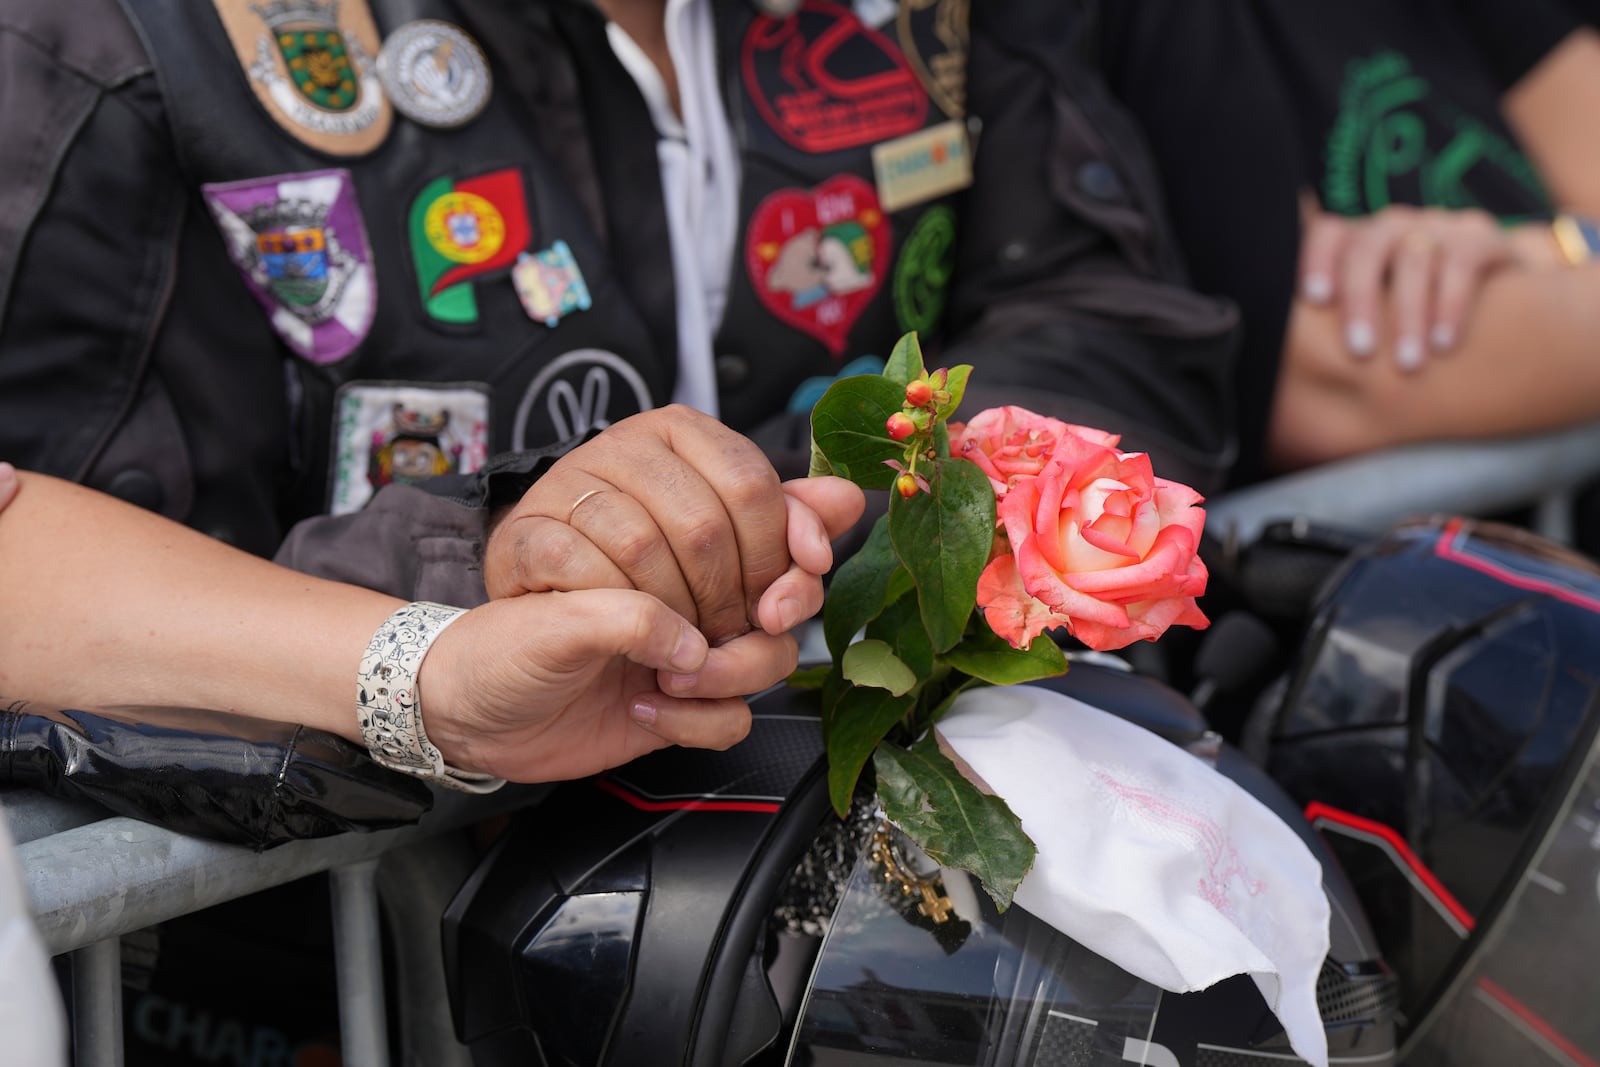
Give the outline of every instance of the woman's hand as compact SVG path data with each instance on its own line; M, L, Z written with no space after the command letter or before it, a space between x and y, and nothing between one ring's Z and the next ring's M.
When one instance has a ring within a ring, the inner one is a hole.
M1477 294L1486 278L1506 267L1544 268L1559 265L1559 254L1545 226L1503 227L1487 212L1392 205L1366 218L1349 218L1328 214L1308 203L1304 221L1299 277L1301 294L1313 304L1338 304L1348 351L1359 359L1372 355L1385 328L1380 318L1387 314L1394 339L1393 358L1404 371L1420 369L1429 349L1442 353L1453 347L1462 335Z
M491 599L531 593L593 589L634 589L650 594L700 629L715 646L745 633L755 624L770 634L783 633L821 608L822 577L832 566L831 539L849 528L865 507L862 491L840 478L801 479L783 485L759 447L715 419L682 406L670 406L625 419L561 458L496 525L485 552L485 580Z
M531 593L490 602L465 614L441 633L424 659L418 680L418 695L429 737L450 764L516 781L555 781L587 776L672 744L719 749L738 743L750 729L750 710L743 697L782 681L795 667L798 651L793 637L753 631L712 648L699 630L652 595L632 590L600 589L586 591Z

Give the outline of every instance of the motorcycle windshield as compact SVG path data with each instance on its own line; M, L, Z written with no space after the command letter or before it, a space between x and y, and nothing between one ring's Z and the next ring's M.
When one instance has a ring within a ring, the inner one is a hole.
M916 850L896 833L893 871L884 865L882 846L866 849L855 868L821 949L787 1062L795 1067L926 1064L1039 1067L1086 1067L1105 1064L1297 1063L1248 978L1219 984L1202 998L1172 996L1134 977L1015 906L1001 915L969 875L905 859ZM1254 1050L1196 1043L1191 1008L1224 1015L1258 1036Z
M1600 746L1593 746L1569 786L1558 815L1546 825L1546 831L1501 908L1481 928L1467 915L1461 916L1477 945L1437 1006L1410 1037L1402 1059L1407 1064L1470 1067L1511 1064L1593 1067L1600 1062L1600 1014L1595 1008L1600 989L1596 968L1600 958Z

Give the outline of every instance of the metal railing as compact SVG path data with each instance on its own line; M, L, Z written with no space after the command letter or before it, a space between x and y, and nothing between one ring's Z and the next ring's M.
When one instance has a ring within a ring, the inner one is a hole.
M51 955L72 955L71 1017L74 1067L122 1067L123 1057L121 935L321 872L330 872L343 1062L349 1067L390 1067L376 876L379 859L536 801L542 790L531 787L509 787L485 798L441 793L433 810L414 827L294 842L263 852L193 838L128 818L106 817L91 805L59 802L21 789L0 794L0 801L10 822L39 934ZM431 917L419 916L407 944L437 947L439 910L430 907ZM415 975L439 991L443 971L436 976ZM443 999L433 999L431 1010L442 1011Z
M1247 544L1273 521L1302 518L1375 535L1406 517L1438 512L1487 517L1529 507L1535 510L1533 529L1551 539L1569 545L1573 537L1572 503L1575 490L1600 477L1600 422L1562 431L1506 440L1420 445L1394 449L1314 467L1223 496L1206 504L1208 528L1216 536L1230 535Z

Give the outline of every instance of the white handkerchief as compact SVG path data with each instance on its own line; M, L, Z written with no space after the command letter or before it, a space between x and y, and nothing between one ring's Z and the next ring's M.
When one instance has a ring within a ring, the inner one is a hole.
M1196 991L1240 972L1250 974L1283 1025L1296 1052L1310 1063L1326 1067L1328 1049L1316 999L1316 980L1329 947L1329 906L1321 884L1321 867L1302 840L1267 807L1205 763L1147 730L1074 699L1033 685L982 689L963 694L936 729L952 750L1017 813L1039 854L1014 899L1019 906L1139 978L1173 992Z

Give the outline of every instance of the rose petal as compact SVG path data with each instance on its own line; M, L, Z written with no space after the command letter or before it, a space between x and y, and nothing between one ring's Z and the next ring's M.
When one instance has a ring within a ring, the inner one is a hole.
M1055 614L1047 605L1028 594L1024 587L1013 556L1005 555L992 560L980 577L977 589L977 600L991 629L1016 648L1027 648L1044 630L1061 627L1070 628L1073 621L1069 616Z
M1115 591L1130 591L1137 594L1130 599L1143 599L1162 590L1186 589L1192 581L1189 565L1195 558L1192 536L1184 527L1166 527L1160 531L1150 553L1141 561L1117 568L1079 571L1070 575L1070 580L1075 587L1091 595L1102 595Z
M1156 480L1148 453L1120 453L1117 477L1145 498L1152 497L1156 489Z
M1205 498L1190 486L1155 477L1154 482L1155 496L1164 516L1171 515L1184 508L1200 504Z
M1039 490L1037 479L1031 479L1014 487L998 504L999 519L1014 550L1034 535L1033 519L1037 510Z
M1139 560L1143 554L1128 543L1134 529L1134 522L1121 515L1106 513L1094 522L1080 526L1080 533L1086 542L1098 549L1126 559Z
M1058 558L1063 562L1055 570L1064 575L1118 570L1138 563L1137 557L1104 549L1089 540L1077 522L1068 521L1061 527Z
M1031 543L1022 547L1016 554L1017 565L1026 591L1046 604L1057 613L1069 616L1076 620L1084 619L1114 626L1127 626L1127 613L1123 607L1073 588L1069 583L1075 576L1060 574L1048 566L1037 552L1032 551Z

